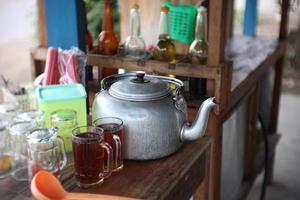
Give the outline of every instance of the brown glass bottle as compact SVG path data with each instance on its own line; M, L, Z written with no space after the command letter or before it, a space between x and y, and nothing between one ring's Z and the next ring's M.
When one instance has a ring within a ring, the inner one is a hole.
M83 20L84 19L85 36L85 40L86 52L91 51L93 47L93 39L91 34L88 29L88 23L86 10L86 6L85 6L83 11L84 16Z
M104 7L104 11L102 29L101 33L99 34L98 43L98 49L100 54L107 55L113 55L117 53L118 49L118 41L116 36L113 30L113 7L111 2L107 1L106 0ZM101 72L102 78L111 75L115 74L119 71L116 69L107 68L103 67Z
M169 13L169 8L165 6L163 6L162 5L160 14L159 31L159 36L158 41L155 48L154 53L154 58L157 60L170 62L175 60L176 58L176 50L174 45L171 40L170 35L169 24L170 26L169 20L169 16L168 11Z

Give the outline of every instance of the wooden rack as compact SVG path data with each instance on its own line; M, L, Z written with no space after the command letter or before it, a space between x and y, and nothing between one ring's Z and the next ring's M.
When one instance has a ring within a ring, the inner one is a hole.
M272 100L271 121L271 125L267 129L269 133L269 139L272 144L271 152L269 181L272 181L272 171L273 167L274 151L279 138L277 131L278 110L279 106L279 99L281 88L281 81L286 45L289 3L289 0L283 0L278 44L274 51L258 66L237 86L231 91L232 69L232 63L224 61L224 46L232 32L233 6L233 0L209 0L209 41L208 64L204 66L185 63L164 63L152 60L134 60L125 58L118 56L108 56L98 55L92 52L88 54L88 66L102 66L116 68L123 68L129 70L140 70L150 72L165 74L174 74L182 76L205 78L208 80L207 90L209 96L215 96L218 104L217 108L211 114L209 119L207 132L212 138L212 153L210 165L210 176L209 199L220 199L220 182L222 161L222 132L223 122L230 117L239 104L243 101L247 100L247 111L245 145L245 149L244 180L238 198L243 199L247 195L256 177L262 169L262 162L261 160L262 150L256 154L256 144L255 139L256 131L257 109L258 102L257 100L259 81L264 73L273 66L275 72L275 76ZM33 69L37 69L37 62L45 59L46 53L45 49L41 48L36 48L31 51ZM195 115L197 107L191 105L188 110ZM36 76L37 70L33 70L33 76ZM196 0L190 2L199 3Z

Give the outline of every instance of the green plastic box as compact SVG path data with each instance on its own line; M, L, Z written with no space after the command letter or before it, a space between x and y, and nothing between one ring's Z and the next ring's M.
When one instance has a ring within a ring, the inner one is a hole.
M174 6L171 2L163 2L162 5L167 6L169 7L170 11L170 33L171 38L178 41L189 44L190 43L194 40L195 25L196 21L197 11L197 7L192 5L178 5Z
M86 92L84 88L81 84L67 84L63 85L59 85L41 86L36 89L36 93L38 104L40 110L44 111L45 115L45 127L51 127L51 122L50 118L53 111L63 109L72 109L76 112L77 116L77 120L78 126L86 126L87 124L86 98L87 96Z

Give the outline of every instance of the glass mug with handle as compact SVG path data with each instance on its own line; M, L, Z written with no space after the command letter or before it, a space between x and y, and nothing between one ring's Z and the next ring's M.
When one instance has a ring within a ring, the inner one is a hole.
M67 158L66 154L65 145L63 139L57 136L57 129L53 127L49 129L45 128L38 128L31 131L26 135L27 139L28 147L28 170L29 180L32 180L35 174L40 170L45 170L53 174L58 177L59 177L62 169L66 166L67 162Z
M38 128L37 124L30 121L23 121L21 122L14 122L9 126L10 140L10 144L12 152L12 162L13 168L12 173L11 173L13 178L18 181L29 181L27 165L28 155L28 146L26 138L26 134L31 131L37 128Z
M94 121L93 124L95 127L99 127L103 129L104 131L104 140L112 147L113 151L113 172L119 171L123 169L124 149L124 129L123 122L121 119L114 117L102 117L104 118L99 118Z
M97 127L91 126L81 126L74 129L72 133L72 140L74 161L75 175L76 181L78 186L85 188L99 184L103 182L105 178L110 177L112 170L112 149L109 144L104 142L104 138L103 129ZM107 159L105 159L105 150L107 155Z

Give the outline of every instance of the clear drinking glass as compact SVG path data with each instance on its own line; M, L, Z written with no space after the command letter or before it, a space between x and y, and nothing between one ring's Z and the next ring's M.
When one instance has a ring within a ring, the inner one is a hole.
M13 163L13 167L14 169L12 173L13 178L14 178L19 181L26 181L30 179L28 179L27 160L28 156L27 151L27 147L26 134L32 130L38 128L37 124L32 122L24 121L22 122L14 122L14 123L10 125L9 129L10 137L10 144L12 149Z
M45 125L45 113L42 111L38 110L34 110L32 111L24 112L20 114L16 117L16 121L29 121L34 122L40 127L44 127Z
M104 138L103 129L97 127L91 126L82 126L74 129L72 134L73 152L74 160L75 176L78 187L88 187L102 183L104 179L110 176L112 171L112 149L109 144L104 142ZM105 150L107 155L107 159L105 161Z
M60 109L62 110L57 110L51 113L51 124L53 127L57 127L57 135L63 138L65 143L66 151L67 152L71 152L72 150L72 130L76 128L77 126L77 112L71 109Z
M45 170L53 174L58 177L60 176L60 172L66 165L67 159L64 142L61 138L56 136L56 128L49 128L51 129L43 128L39 128L33 130L26 134L28 145L28 171L29 179L30 181L39 170Z
M99 127L103 129L104 131L104 140L112 147L113 151L113 172L122 170L123 168L124 148L124 131L123 122L121 119L114 117L105 117L103 118L99 118L94 121L93 124L95 127Z

